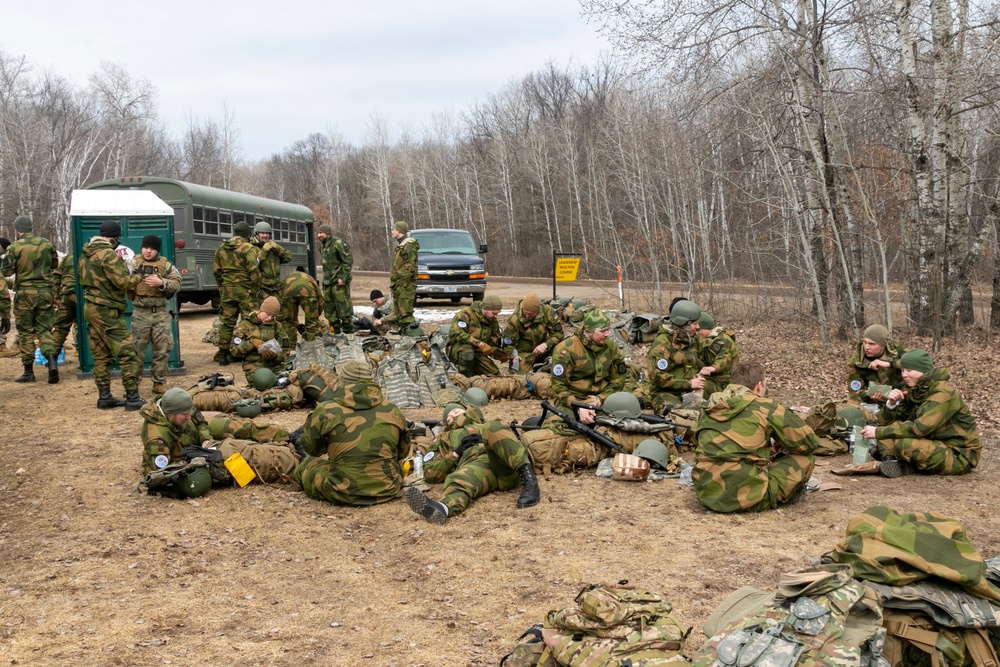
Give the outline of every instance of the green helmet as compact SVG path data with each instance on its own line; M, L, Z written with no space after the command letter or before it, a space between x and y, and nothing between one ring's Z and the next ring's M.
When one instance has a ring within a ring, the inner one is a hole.
M487 405L489 401L488 393L480 387L470 387L465 393L462 400L469 405L482 408Z
M574 298L571 303L572 307L575 309L579 309L584 307L588 305L589 301L583 298Z
M265 391L276 385L277 377L271 369L264 367L255 371L251 377L251 382L256 390L261 391Z
M653 466L665 470L669 463L669 452L667 448L661 441L653 439L645 439L638 444L632 454L646 460Z
M627 392L614 392L605 399L602 407L606 413L610 413L615 417L620 419L629 418L637 418L641 413L641 406L638 398L632 394Z
M683 300L676 303L670 312L670 320L672 324L678 327L682 327L699 320L701 314L701 310L698 305L693 302L687 300Z
M864 426L866 422L865 414L860 408L852 407L846 407L838 411L837 418L835 422L835 428L838 430L844 430L858 426Z
M260 398L250 398L237 401L232 404L236 412L240 417L247 418L253 418L257 416L261 413L262 403Z
M272 228L270 224L265 222L257 222L254 227L253 230L255 234L263 233L272 234Z
M201 466L196 468L191 472L185 475L178 477L174 482L174 487L184 496L190 498L198 497L205 494L211 489L212 483L211 475L207 466Z

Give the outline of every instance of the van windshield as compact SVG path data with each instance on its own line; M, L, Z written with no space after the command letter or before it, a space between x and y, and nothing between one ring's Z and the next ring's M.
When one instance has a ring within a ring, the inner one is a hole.
M413 230L409 234L416 239L420 245L419 251L422 253L435 254L477 255L478 250L471 235L465 231L430 231Z

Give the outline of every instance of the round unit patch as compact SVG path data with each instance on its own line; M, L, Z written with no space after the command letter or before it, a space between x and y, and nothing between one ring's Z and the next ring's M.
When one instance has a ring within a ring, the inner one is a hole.
M457 324L457 326L464 329L468 327L467 323L463 321L459 321Z
M161 469L166 467L169 463L169 458L165 455L161 454L154 458L154 464L156 468Z
M656 363L657 369L664 371L668 368L668 363L666 359L660 357Z
M850 382L850 387L852 391L859 391L862 387L863 386L861 381L859 380L854 380Z
M430 461L434 458L435 454L434 450L426 453L423 457L423 461L426 462Z
M234 337L233 339L233 343L234 345L238 345L242 343L242 339L238 337Z
M564 374L565 370L562 364L555 364L552 370L552 374L555 376L561 376Z
M505 337L503 340L503 344L508 346L512 344L512 339L508 337Z

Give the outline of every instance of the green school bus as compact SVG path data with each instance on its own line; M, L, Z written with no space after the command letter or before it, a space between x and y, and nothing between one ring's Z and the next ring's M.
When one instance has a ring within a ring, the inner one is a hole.
M265 222L272 227L272 238L291 252L293 260L281 267L283 277L301 265L312 277L316 275L314 244L313 215L309 207L166 178L141 176L106 180L89 185L87 190L124 190L135 189L151 191L174 209L173 232L174 262L182 276L182 285L177 297L178 306L186 302L202 305L210 303L217 308L219 304L219 294L212 271L215 252L221 243L232 236L233 225L244 220L252 229L256 223Z

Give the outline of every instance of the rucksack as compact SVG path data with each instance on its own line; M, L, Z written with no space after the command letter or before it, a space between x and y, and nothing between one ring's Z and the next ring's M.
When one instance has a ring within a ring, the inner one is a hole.
M996 628L950 628L939 625L921 611L885 608L883 626L888 630L883 652L891 667L961 667L968 665L979 667L998 667L998 656L995 648L997 644Z

